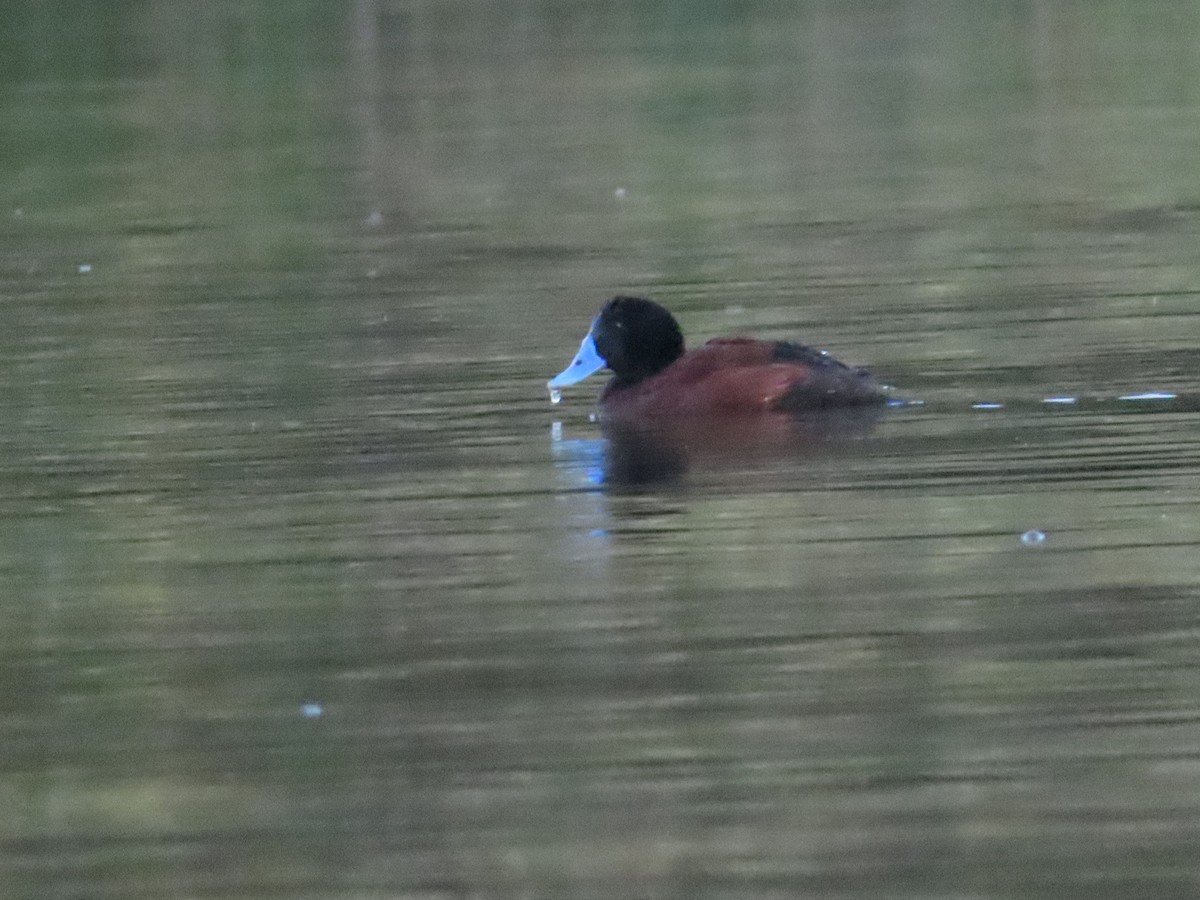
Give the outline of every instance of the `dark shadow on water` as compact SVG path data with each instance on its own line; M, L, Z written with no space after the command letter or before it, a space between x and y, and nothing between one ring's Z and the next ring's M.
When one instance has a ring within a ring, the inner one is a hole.
M849 410L823 411L785 416L732 417L693 421L650 423L603 423L601 439L555 439L554 454L560 466L583 476L588 483L610 492L635 492L642 489L682 485L689 473L731 470L758 463L848 451L849 446L867 435L886 412L886 407L865 407Z

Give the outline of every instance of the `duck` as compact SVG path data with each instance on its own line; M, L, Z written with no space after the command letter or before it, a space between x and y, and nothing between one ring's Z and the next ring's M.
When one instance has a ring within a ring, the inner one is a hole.
M663 306L644 297L619 295L607 301L595 318L570 364L546 383L553 400L563 388L576 384L605 367L613 374L597 400L601 418L608 421L645 422L671 419L807 413L818 410L883 405L887 399L886 389L869 371L844 364L825 351L789 341L767 340L739 336L714 338L694 349L686 350L683 334L674 316Z

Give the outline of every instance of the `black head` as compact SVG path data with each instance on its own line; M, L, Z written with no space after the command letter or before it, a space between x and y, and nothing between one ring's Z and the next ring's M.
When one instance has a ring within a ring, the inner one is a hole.
M668 310L656 303L640 297L616 296L605 305L594 321L591 332L597 351L620 383L634 383L662 371L678 359L684 353L684 339L677 322Z

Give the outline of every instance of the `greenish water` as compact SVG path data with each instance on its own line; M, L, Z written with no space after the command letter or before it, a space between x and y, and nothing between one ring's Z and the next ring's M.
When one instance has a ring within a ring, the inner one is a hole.
M1200 888L1200 452L1196 451L1200 201L1200 6L1114 3L692 4L162 3L25 4L0 12L0 745L0 896L18 898L1194 897ZM607 295L646 292L674 309L692 340L744 332L821 344L923 402L767 451L730 442L650 470L587 419L598 385L582 384L552 407L544 392ZM1150 390L1175 399L1120 400Z

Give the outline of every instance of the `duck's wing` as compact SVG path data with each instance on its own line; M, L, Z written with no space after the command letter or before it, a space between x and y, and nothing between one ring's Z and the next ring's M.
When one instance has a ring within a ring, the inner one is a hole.
M713 385L704 392L741 409L792 411L880 402L884 397L881 386L870 373L844 364L825 351L792 342L763 341L746 338L710 340L702 350L710 350L714 358L722 360L724 364L714 366L709 378Z

